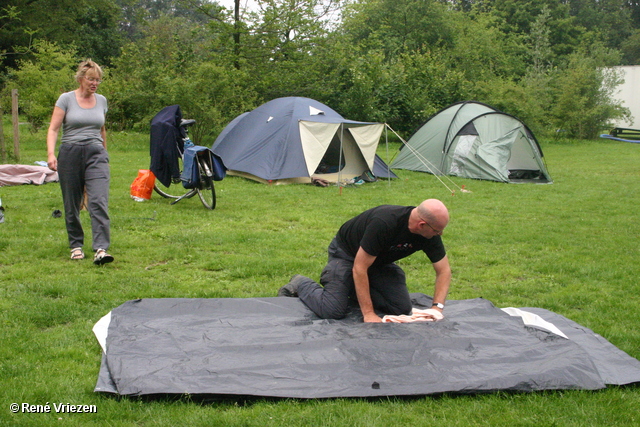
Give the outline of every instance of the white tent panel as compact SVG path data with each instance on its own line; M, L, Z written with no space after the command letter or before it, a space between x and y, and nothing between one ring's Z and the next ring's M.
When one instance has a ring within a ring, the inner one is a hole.
M333 137L340 126L340 123L329 123L305 121L301 120L299 122L300 137L309 176L313 175L314 171L316 170L329 146Z
M376 124L361 126L350 127L348 128L360 149L369 169L373 170L377 146L378 146L378 142L384 129L384 124L380 123Z

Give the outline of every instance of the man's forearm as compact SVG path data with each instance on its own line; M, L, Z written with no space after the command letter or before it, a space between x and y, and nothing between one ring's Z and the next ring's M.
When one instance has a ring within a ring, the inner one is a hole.
M448 293L451 276L450 275L447 277L440 277L436 278L436 280L433 299L434 303L440 303L444 304L446 300Z
M450 285L452 275L449 263L447 258L446 258L434 264L434 268L436 273L435 285L434 288L433 303L439 303L444 304L446 300L448 293Z
M354 281L357 299L362 313L365 317L371 314L375 314L373 304L371 299L368 278L367 274L357 273L354 270Z

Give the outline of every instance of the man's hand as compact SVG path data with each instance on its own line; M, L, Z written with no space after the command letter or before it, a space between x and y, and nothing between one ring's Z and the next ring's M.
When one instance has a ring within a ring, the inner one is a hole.
M364 322L367 323L378 323L382 322L382 320L379 316L374 313L369 313L371 314L365 314L364 317Z
M383 322L390 323L399 323L422 322L432 322L441 320L445 317L440 310L434 309L421 309L413 308L411 315L386 315L382 320Z
M444 316L441 309L437 308L430 308L432 309L418 310L414 310L413 315L415 316L429 318L434 320L435 321L441 320L445 317Z

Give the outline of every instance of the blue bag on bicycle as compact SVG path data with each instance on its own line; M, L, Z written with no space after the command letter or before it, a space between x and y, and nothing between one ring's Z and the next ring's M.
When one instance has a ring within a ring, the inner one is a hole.
M223 163L222 159L217 155L211 151L210 152L212 163L213 177L214 181L219 181L223 180L226 175L226 168Z
M208 149L207 147L199 146L193 146L184 149L183 162L184 169L181 174L180 178L184 188L189 189L196 188L200 183L200 179L197 161L196 160L197 153Z
M198 168L198 163L196 159L198 153L205 152L205 155L208 155L208 159L207 163L211 166L214 181L221 181L226 175L226 170L220 158L213 153L209 148L195 145L197 146L186 147L184 151L184 155L183 159L184 169L180 177L183 187L187 189L190 189L198 187L200 183L200 176Z

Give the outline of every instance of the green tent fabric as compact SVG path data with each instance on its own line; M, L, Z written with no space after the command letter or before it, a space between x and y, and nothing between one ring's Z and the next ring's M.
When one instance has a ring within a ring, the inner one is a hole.
M542 151L532 132L518 119L485 104L473 101L466 101L451 105L430 118L407 142L391 164L392 168L426 172L437 174L514 183L521 182L551 183L552 180L544 164Z

